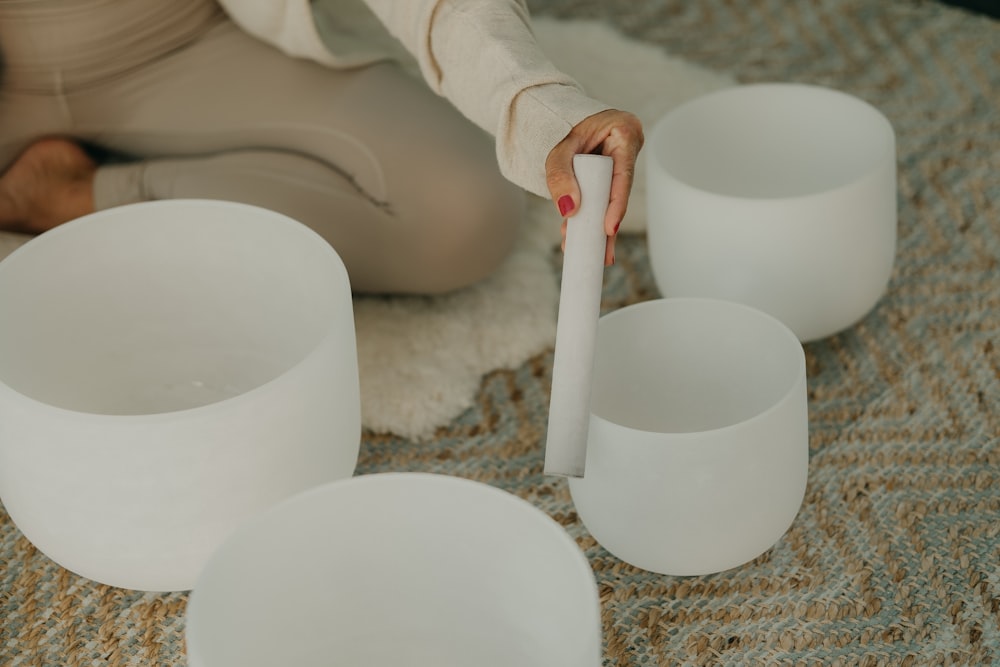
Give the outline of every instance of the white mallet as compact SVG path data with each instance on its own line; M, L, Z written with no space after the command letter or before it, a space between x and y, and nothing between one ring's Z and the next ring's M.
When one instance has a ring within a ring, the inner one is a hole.
M604 220L609 202L613 163L613 158L597 155L575 155L572 163L581 194L580 204L575 214L568 220L562 274L544 466L544 474L580 477L584 475L590 415L591 382L598 321L600 312L605 251L607 238L604 228Z

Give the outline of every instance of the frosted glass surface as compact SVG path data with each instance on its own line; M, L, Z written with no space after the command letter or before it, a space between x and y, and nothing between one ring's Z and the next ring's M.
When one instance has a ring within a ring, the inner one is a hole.
M76 573L114 586L147 590L189 589L207 558L233 528L255 512L305 488L354 474L360 439L360 405L351 291L344 265L328 243L300 223L268 210L226 202L171 200L118 207L67 223L28 242L0 264L0 497L17 527L48 557Z
M585 477L568 480L575 507L590 533L612 554L638 567L670 575L703 575L742 565L771 547L791 525L804 498L808 461L808 424L804 351L793 332L775 318L745 305L713 299L675 298L642 302L605 314L599 324Z

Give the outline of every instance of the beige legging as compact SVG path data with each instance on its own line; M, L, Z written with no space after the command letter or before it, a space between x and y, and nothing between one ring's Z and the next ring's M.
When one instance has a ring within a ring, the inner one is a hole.
M488 275L510 251L523 204L523 193L500 176L489 137L459 115L450 105L392 63L342 71L290 58L239 31L210 0L0 0L0 39L5 65L0 85L0 168L6 168L34 138L64 134L138 159L100 167L94 184L97 208L144 200L187 197L227 199L260 205L294 217L323 235L344 259L356 291L435 293L465 286Z

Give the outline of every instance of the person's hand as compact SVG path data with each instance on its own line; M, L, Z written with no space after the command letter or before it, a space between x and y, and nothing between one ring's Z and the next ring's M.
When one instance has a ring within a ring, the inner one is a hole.
M564 219L562 230L564 244L566 229L566 218L575 213L580 201L580 191L571 166L575 154L600 154L612 157L614 161L610 198L604 223L608 239L605 256L605 265L613 264L615 238L626 211L634 177L637 155L645 142L641 122L634 114L617 110L607 110L588 117L577 124L564 139L551 150L546 161L546 180L552 198Z

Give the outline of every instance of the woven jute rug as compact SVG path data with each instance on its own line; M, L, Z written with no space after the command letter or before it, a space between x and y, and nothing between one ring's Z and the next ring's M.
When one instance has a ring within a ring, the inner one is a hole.
M897 132L899 163L899 243L894 273L887 294L868 317L845 333L807 346L810 408L810 470L805 502L791 530L768 553L739 568L711 576L682 578L651 574L622 563L597 544L578 520L564 480L542 476L543 445L552 356L548 347L525 362L485 374L470 408L423 439L366 431L357 473L415 470L465 476L508 490L548 512L574 536L592 563L602 595L606 665L1000 665L1000 172L1000 22L936 3L899 0L732 1L726 0L532 0L536 16L599 22L644 45L745 81L794 81L832 86L868 100L888 115ZM183 618L186 594L147 594L102 586L68 573L39 554L0 512L0 665L184 665ZM605 280L604 311L659 296L650 273L644 235L625 235Z

